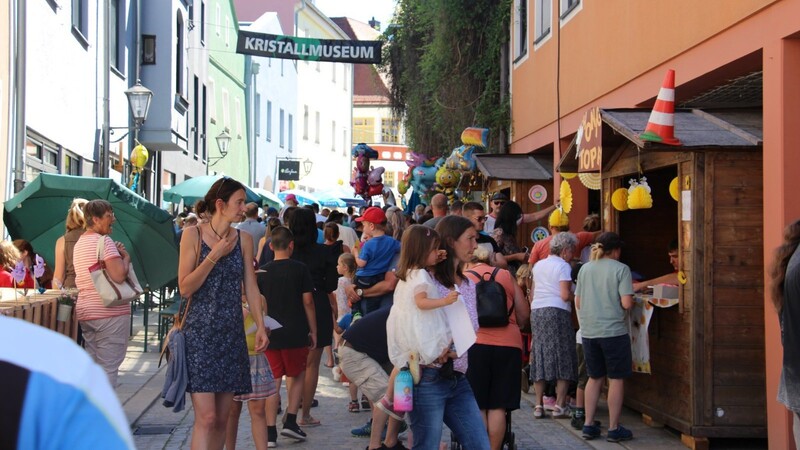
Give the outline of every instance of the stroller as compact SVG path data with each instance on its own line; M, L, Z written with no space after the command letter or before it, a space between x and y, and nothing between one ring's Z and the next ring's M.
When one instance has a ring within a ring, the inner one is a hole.
M515 436L512 430L512 426L511 421L512 412L507 410L506 415L506 430L504 436L502 448L509 450L516 450L517 448L515 441ZM451 432L450 450L464 450L463 446L458 442L453 432Z

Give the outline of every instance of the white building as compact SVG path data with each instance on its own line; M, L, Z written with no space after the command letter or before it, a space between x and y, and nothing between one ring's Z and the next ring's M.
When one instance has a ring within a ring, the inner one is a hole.
M298 141L297 88L298 84L297 69L298 62L290 60L247 56L245 65L249 70L247 101L248 121L251 139L251 185L270 191L277 192L277 160L298 158ZM267 12L249 25L242 24L240 29L254 32L280 35L284 34L276 12Z

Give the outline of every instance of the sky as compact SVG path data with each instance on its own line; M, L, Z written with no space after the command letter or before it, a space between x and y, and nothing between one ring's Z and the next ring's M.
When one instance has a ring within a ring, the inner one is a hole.
M315 6L329 17L348 17L366 23L373 17L381 23L381 31L385 31L386 27L390 22L393 15L396 0L314 0Z

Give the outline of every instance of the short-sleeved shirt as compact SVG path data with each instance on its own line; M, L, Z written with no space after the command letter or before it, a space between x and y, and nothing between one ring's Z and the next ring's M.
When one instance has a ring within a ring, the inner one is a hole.
M513 310L509 316L509 323L504 327L479 327L477 331L477 339L476 344L480 344L496 346L512 347L522 349L522 341L519 327L516 320L516 315ZM514 304L515 290L516 281L509 271L504 269L499 269L494 279L504 288L506 295L506 311L510 310ZM472 280L476 285L482 279L489 279L484 274L491 274L496 268L484 263L481 263L463 272L465 276ZM472 272L478 273L478 278Z
M260 293L267 299L267 311L268 315L278 321L283 327L271 332L270 337L269 349L278 349L299 348L307 346L309 329L303 302L303 294L314 291L314 286L311 274L308 268L304 263L291 259L284 259L268 262L257 274L257 282Z
M621 336L628 333L628 325L626 321L626 312L621 303L621 296L633 294L632 280L629 266L610 258L602 258L583 265L579 273L576 294L580 299L580 308L577 313L583 338L591 339Z
M535 243L531 251L528 263L532 265L536 264L539 261L547 258L550 254L550 242L554 235L551 235ZM593 243L595 238L595 233L582 231L575 234L578 240L575 251L575 254L580 255L582 250Z
M486 249L489 253L489 262L494 261L494 254L500 252L500 249L496 241L490 236L484 232L478 232L476 238L476 242L478 246Z
M566 310L571 312L571 303L563 301L561 297L561 293L560 282L565 281L571 282L571 267L564 259L556 255L550 255L545 259L538 262L534 265L533 272L534 287L533 298L531 305L531 310L536 309L550 307L554 307Z
M347 342L357 351L366 354L372 359L382 365L390 361L388 353L387 332L386 325L391 308L384 307L367 315L356 321L346 330L342 337Z
M364 243L359 253L359 258L366 261L366 265L356 271L356 275L361 276L372 276L385 274L390 268L395 256L400 250L400 242L388 235L384 235L371 238Z
M252 236L253 246L253 256L257 255L258 244L261 238L265 236L266 230L265 224L261 223L256 219L248 218L243 221L236 226L237 229L241 230L246 232Z
M76 304L76 316L79 321L85 321L115 317L130 314L132 308L128 304L112 307L105 307L99 294L95 288L88 268L97 262L97 243L101 237L105 242L104 247L103 260L107 262L112 259L121 257L114 243L110 237L87 231L79 238L73 250L73 263L76 274L76 286L79 291L78 300Z

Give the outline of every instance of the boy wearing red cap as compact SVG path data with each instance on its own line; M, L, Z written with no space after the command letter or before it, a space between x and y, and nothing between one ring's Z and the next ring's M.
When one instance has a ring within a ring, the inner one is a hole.
M392 263L400 250L400 242L385 234L386 216L382 209L377 207L370 207L355 221L363 223L363 235L367 240L362 245L360 250L356 247L352 248L358 268L355 277L356 291L361 297L362 290L373 286L384 279L385 273L392 267ZM380 308L380 299L365 299L361 302L361 310L364 315Z

